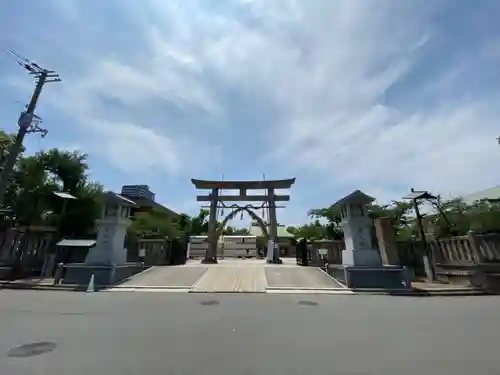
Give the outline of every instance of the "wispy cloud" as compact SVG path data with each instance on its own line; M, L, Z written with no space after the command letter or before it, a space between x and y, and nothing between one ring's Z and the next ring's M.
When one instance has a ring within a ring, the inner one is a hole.
M301 1L297 0L165 1L96 1L52 0L48 11L31 4L32 13L23 10L24 0L10 3L7 10L18 24L29 25L14 36L9 32L12 22L0 26L1 42L37 58L49 67L59 69L65 83L44 93L44 103L51 105L50 117L64 116L77 126L78 144L101 156L108 166L140 178L178 178L175 199L184 203L194 195L192 189L186 189L189 177L196 175L218 179L223 172L227 178L259 178L264 171L269 178L296 176L299 201L291 204L287 221L302 221L308 208L332 202L357 187L377 196L380 200L397 199L412 187L457 194L498 184L495 170L500 158L496 138L500 116L498 104L500 27L493 22L500 9L497 2L486 0L473 6L459 1Z

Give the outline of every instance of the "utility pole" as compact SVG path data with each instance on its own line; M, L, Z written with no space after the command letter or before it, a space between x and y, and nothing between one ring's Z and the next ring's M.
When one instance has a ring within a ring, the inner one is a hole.
M42 120L34 114L36 106L44 85L51 82L61 82L59 75L53 71L41 68L40 66L24 57L11 50L7 51L14 56L19 64L29 72L29 74L34 76L36 80L36 85L30 101L27 107L26 111L22 112L18 121L19 128L14 142L9 149L8 154L2 168L0 176L0 207L3 205L5 196L15 163L22 149L25 136L29 133L41 133L43 138L47 134L47 130L41 129L38 125Z

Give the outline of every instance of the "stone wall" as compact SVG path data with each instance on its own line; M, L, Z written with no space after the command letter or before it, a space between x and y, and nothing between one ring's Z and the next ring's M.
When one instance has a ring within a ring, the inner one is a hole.
M167 264L167 253L169 246L168 241L164 238L157 238L155 239L139 239L133 243L131 242L127 244L127 248L128 252L127 257L127 261L131 262L135 262L139 261L139 249L145 249L145 255L144 264L147 266L158 265L162 265Z
M90 265L82 263L73 263L62 266L64 267L63 271L62 284L78 285L84 287L88 285L93 274L95 287L99 289L111 286L122 282L143 270L141 264L137 263L132 263L121 265Z

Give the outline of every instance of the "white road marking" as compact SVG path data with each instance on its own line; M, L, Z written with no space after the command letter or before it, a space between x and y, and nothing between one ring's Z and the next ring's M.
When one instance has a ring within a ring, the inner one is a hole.
M112 288L105 291L110 292L150 292L171 293L187 293L191 290L190 289L182 288L142 288L144 287L139 288L135 288L131 287L132 288L119 287L121 288Z
M315 289L267 289L266 292L268 294L317 294L340 295L355 295L356 293L350 290L344 289L335 290Z

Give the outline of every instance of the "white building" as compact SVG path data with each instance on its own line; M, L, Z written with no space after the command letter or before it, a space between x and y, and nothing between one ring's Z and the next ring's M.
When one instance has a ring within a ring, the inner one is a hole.
M228 235L223 237L219 240L219 244L220 254L224 257L257 257L257 236L239 235Z

